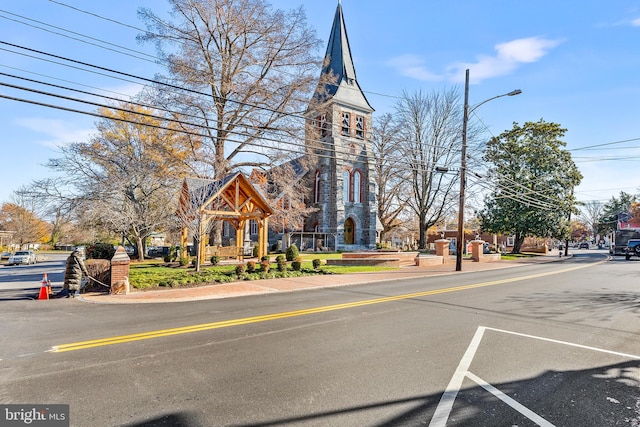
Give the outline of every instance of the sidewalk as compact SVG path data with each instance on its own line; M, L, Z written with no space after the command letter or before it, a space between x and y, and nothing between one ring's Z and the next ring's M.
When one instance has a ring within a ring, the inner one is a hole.
M109 295L105 293L89 293L80 295L80 300L85 302L114 304L123 303L156 303L179 302L210 299L215 299L311 289L407 279L422 277L426 277L509 268L546 262L558 261L566 259L558 257L557 251L553 251L548 254L514 261L503 261L480 263L464 259L461 272L455 272L455 261L443 265L423 268L413 266L403 267L398 270L363 273L307 276L301 277L245 281L196 287L141 291L133 290L130 294Z

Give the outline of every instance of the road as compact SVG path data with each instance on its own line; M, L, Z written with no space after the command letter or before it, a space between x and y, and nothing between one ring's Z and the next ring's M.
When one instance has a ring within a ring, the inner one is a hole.
M0 265L0 301L23 299L30 299L38 296L38 292L45 272L49 280L59 288L61 288L63 283L65 262L70 253L48 253L46 254L38 254L38 262L34 265L20 265L8 266L4 263Z
M86 303L72 299L0 301L3 330L0 348L0 403L70 403L71 425L78 426L392 426L640 426L640 300L638 293L640 261L608 260L605 252L590 250L559 262L500 270L282 294L180 303L114 305Z

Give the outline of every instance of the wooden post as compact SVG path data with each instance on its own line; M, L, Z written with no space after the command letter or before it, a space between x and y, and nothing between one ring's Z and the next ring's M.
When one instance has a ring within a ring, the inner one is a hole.
M268 217L264 217L262 221L263 225L263 232L262 230L263 236L263 247L264 255L268 255L268 249L269 251L268 244Z
M238 223L238 227L236 230L236 253L240 253L240 247L244 251L244 244L246 220L240 220ZM243 261L244 256L244 252L243 252L243 256L238 260Z
M179 258L188 256L187 249L188 230L187 226L182 228L181 239L181 251L178 255Z
M199 261L200 265L204 265L205 249L205 240L204 231L206 228L206 216L201 223L198 234L199 254Z

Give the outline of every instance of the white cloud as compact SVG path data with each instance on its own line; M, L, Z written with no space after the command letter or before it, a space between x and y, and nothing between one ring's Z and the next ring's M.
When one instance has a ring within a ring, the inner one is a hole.
M553 48L560 44L562 40L554 40L537 37L529 37L498 44L494 47L497 52L495 56L480 55L475 63L463 63L455 64L449 67L451 79L455 81L460 81L464 80L464 70L470 69L470 76L474 83L490 78L502 76L512 72L524 63L530 63L539 61L543 57Z
M33 118L22 118L15 121L20 126L38 134L43 134L42 138L38 138L35 142L41 145L49 147L55 147L65 145L73 142L86 141L95 130L92 128L87 129L77 128L72 128L69 122L55 119Z
M387 64L397 69L400 74L412 78L423 81L433 81L448 80L456 82L464 81L464 72L467 68L471 70L470 74L474 83L490 78L501 76L511 73L522 64L536 62L546 55L552 49L561 43L561 40L554 40L537 37L529 37L502 43L495 45L496 54L492 56L486 55L479 55L476 62L470 63L455 63L448 66L443 74L433 73L427 69L425 59L416 55L403 55L392 59Z
M640 26L640 18L636 18L631 21L631 25L634 26Z
M561 42L558 40L543 39L538 37L532 37L530 38L518 39L513 41L496 45L496 49L498 52L498 58L507 62L521 62L525 63L534 62L546 55L549 50L557 46Z

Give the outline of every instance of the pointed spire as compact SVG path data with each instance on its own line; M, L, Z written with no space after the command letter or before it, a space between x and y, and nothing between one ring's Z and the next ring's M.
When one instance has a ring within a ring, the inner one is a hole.
M330 35L325 58L326 63L323 69L323 73L333 72L338 79L338 85L344 78L355 80L356 77L350 50L347 33L340 0L334 18L332 29Z
M355 69L351 53L341 4L341 0L338 0L338 4L334 18L325 56L325 62L322 71L323 75L331 74L336 80L333 84L321 85L316 92L316 96L336 96L337 93L341 86L348 85L351 92L355 92L359 94L354 98L355 93L352 93L346 96L352 101L356 101L360 104L364 103L364 107L373 110L366 99L357 82Z

